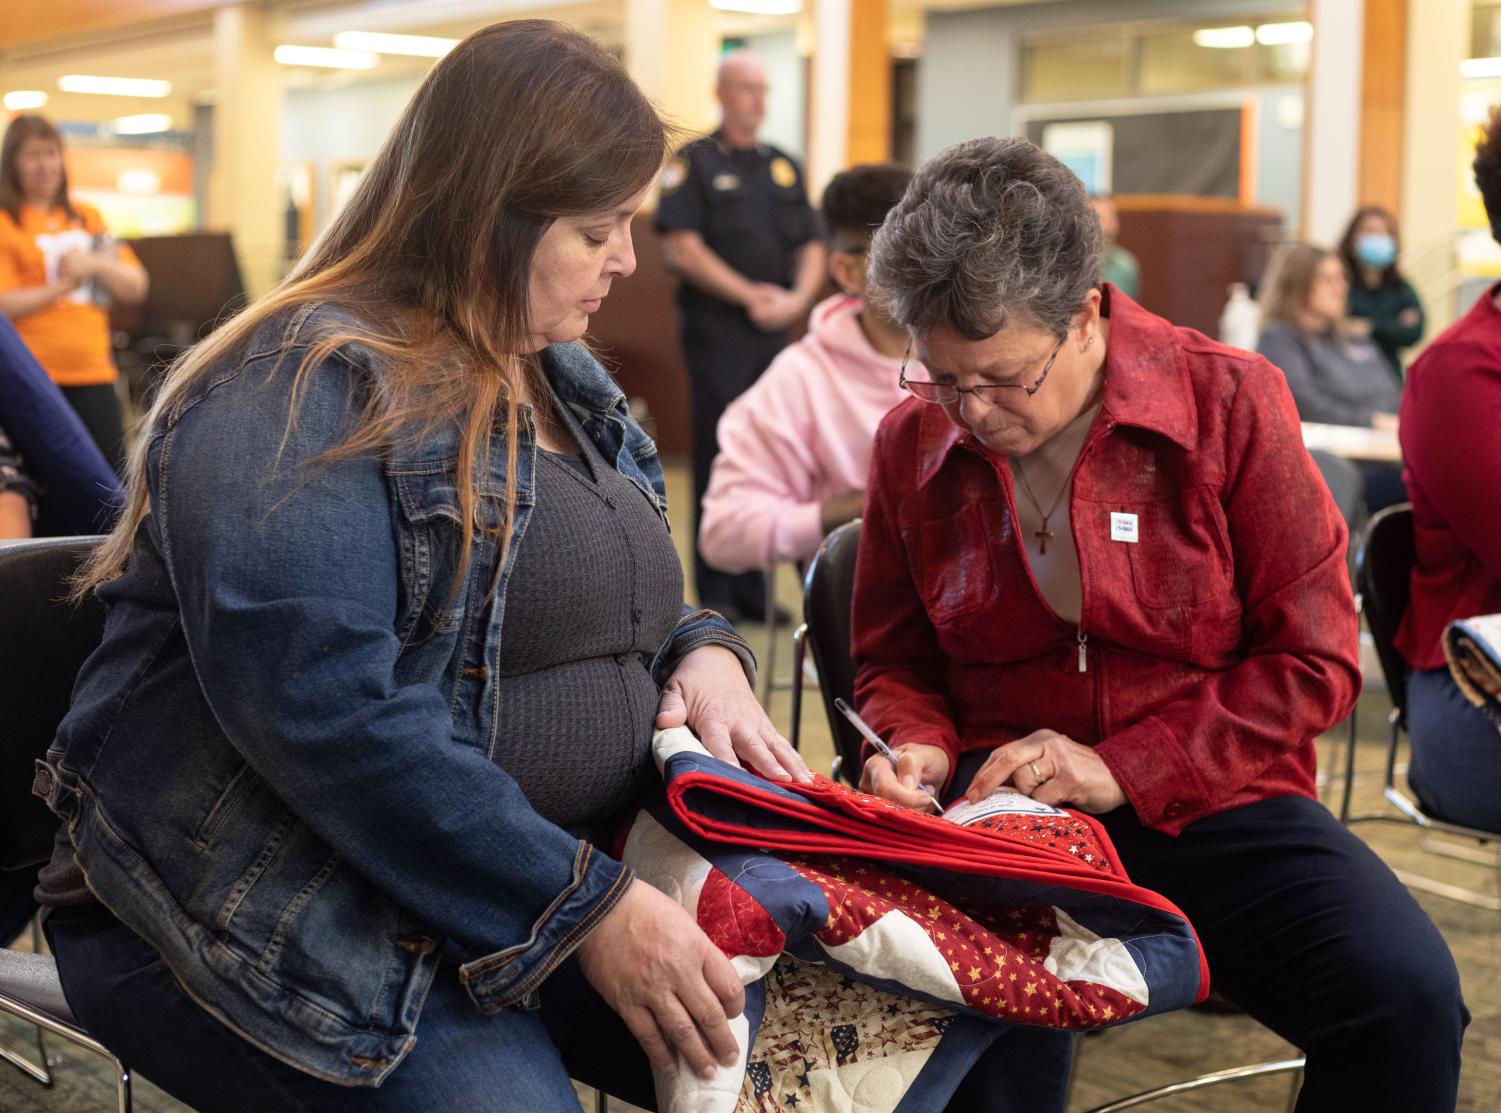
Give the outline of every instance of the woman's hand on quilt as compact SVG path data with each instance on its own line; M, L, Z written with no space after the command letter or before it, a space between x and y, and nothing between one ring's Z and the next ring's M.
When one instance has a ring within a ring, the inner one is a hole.
M949 772L949 756L940 747L923 744L904 744L892 748L898 759L895 767L881 754L874 754L865 762L860 785L862 790L910 807L927 810L933 794L946 783ZM926 790L923 786L931 786L933 791Z
M744 991L732 965L682 906L643 881L634 880L623 898L588 935L576 951L582 973L604 1000L619 1014L656 1069L673 1074L679 1054L700 1077L713 1078L717 1063L733 1067L739 1060L739 1047L727 1021L744 1010Z
M1127 803L1125 795L1109 769L1093 748L1079 743L1055 731L1039 730L1025 737L996 748L974 778L966 792L967 800L978 801L1007 783L1039 802L1054 805L1068 804L1090 813L1101 814Z
M810 782L812 776L803 760L774 726L756 699L737 656L723 646L707 645L693 650L683 657L664 687L655 724L659 730L686 725L712 755L728 763L749 768L770 780Z

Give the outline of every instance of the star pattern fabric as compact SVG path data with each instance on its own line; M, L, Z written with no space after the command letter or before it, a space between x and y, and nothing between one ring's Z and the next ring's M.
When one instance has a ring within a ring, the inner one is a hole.
M641 878L679 900L733 963L747 987L748 1047L731 1077L703 1084L687 1069L658 1079L658 1105L666 1113L830 1109L938 1111L975 1056L1008 1024L1084 1031L1184 1006L1208 994L1207 967L1192 926L1170 901L1129 882L1103 829L1087 816L1043 805L1015 794L952 809L942 818L919 814L818 778L811 786L774 784L710 757L686 730L661 732L654 745L666 792L637 815L619 851Z

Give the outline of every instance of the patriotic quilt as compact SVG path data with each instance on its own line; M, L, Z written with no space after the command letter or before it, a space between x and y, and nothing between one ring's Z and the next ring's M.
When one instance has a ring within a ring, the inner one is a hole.
M1185 916L1164 897L1130 883L1104 830L1088 816L1039 803L1011 790L951 808L941 817L917 812L818 777L809 785L774 784L711 757L686 728L660 732L653 743L666 792L638 814L620 846L622 858L644 879L683 904L734 965L746 987L746 1013L736 1021L743 1061L706 1082L685 1069L657 1078L659 1108L668 1113L938 1112L978 1055L1014 1024L1084 1031L1182 1007L1208 995L1208 970L1196 936Z
M1501 614L1479 616L1449 623L1442 636L1442 646L1450 671L1462 693L1501 729Z

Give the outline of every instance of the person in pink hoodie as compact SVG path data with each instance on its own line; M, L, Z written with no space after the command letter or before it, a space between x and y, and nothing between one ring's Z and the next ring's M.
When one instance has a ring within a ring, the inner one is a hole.
M902 195L912 174L901 167L871 164L854 167L835 176L825 190L821 207L830 239L829 270L840 292L814 307L806 336L783 350L756 383L728 407L718 426L719 447L701 512L699 548L707 563L728 573L769 568L782 561L807 561L828 531L861 515L867 473L877 424L906 394L899 384L901 361L908 348L908 334L862 300L866 283L866 253L875 230ZM911 362L909 370L920 377L923 369Z

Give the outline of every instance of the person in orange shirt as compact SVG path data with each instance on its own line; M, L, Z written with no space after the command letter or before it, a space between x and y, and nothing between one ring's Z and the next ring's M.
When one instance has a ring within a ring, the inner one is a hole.
M11 121L0 144L0 312L11 319L24 342L61 389L116 472L120 472L124 449L123 417L114 384L118 374L111 355L107 312L100 305L111 299L132 303L145 299L148 276L129 248L101 246L107 229L95 208L70 200L60 132L40 116L20 115Z

